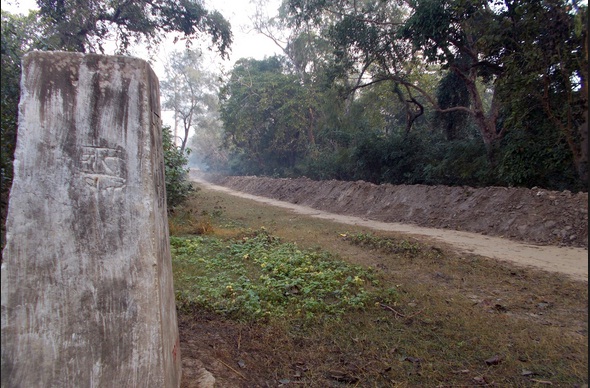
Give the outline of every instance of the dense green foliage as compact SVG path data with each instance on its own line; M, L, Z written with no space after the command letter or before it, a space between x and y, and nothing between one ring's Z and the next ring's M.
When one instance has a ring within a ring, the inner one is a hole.
M89 1L69 0L37 0L40 15L51 27L46 30L45 37L52 42L55 49L82 52L104 52L104 43L114 38L118 43L117 52L126 54L132 44L144 41L152 48L159 44L165 34L177 34L175 39L186 39L189 44L192 38L202 35L208 35L214 45L222 55L226 56L232 41L232 35L229 23L219 12L207 10L200 1L159 0L161 1L142 0L126 1L111 0Z
M307 131L310 125L310 106L305 89L299 82L298 76L284 73L282 63L275 57L262 60L243 59L236 63L230 79L221 92L221 117L225 126L225 143L231 152L232 162L231 168L235 173L282 174L292 170L305 153L311 139Z
M233 174L302 175L319 179L361 179L377 183L414 184L541 186L552 189L587 190L587 118L584 114L588 108L587 7L574 1L427 0L414 2L353 1L349 0L286 0L278 17L259 26L291 26L285 59L269 58L262 61L243 60L237 63L223 89L221 107L229 159L227 170ZM312 42L307 56L302 42Z
M180 309L204 308L237 320L253 321L291 316L297 318L310 318L314 317L335 318L350 309L362 309L384 297L369 291L379 282L369 270L333 259L326 252L300 251L294 243L284 243L262 230L249 237L229 242L213 237L171 238L177 305ZM394 289L381 294L391 297L395 295Z
M192 185L187 179L188 169L185 168L188 161L188 156L190 149L184 150L176 145L173 140L173 136L170 128L165 125L162 129L165 170L165 177L167 204L168 210L171 211L177 206L183 203L192 191Z

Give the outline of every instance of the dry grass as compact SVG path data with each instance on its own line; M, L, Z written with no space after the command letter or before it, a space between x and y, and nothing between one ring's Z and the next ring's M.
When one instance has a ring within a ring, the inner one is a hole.
M213 227L211 223L211 218L205 211L198 215L194 204L178 207L168 215L169 223L169 233L173 236L185 236L211 234L213 231Z
M306 249L326 250L351 263L374 268L380 277L383 287L396 287L399 295L395 303L370 305L363 313L350 313L338 321L317 321L312 324L293 319L260 324L237 323L203 311L183 312L180 316L183 359L199 359L216 378L219 386L256 387L296 386L309 387L405 387L428 386L437 387L496 386L511 387L554 386L581 387L588 384L587 283L570 280L562 275L522 268L475 256L455 254L451 249L391 233L375 233L359 228L306 217L216 192L199 190L183 210L170 219L171 234L196 234L202 231L229 239L240 236L247 230L264 227L272 234ZM182 386L191 387L191 382L185 379Z

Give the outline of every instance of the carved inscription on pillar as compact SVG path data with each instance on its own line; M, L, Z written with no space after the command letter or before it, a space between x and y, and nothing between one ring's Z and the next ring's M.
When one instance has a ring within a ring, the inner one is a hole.
M91 146L83 146L80 161L80 171L86 183L87 184L98 189L120 189L125 187L127 173L126 168L125 153L120 149Z

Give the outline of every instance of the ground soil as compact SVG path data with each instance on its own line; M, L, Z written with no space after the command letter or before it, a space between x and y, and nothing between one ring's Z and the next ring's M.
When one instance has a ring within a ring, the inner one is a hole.
M313 216L325 220L417 236L421 240L435 239L438 246L460 249L475 255L509 261L508 267L514 264L535 267L526 276L537 279L536 270L560 273L556 278L538 277L556 283L549 288L556 290L564 283L563 273L575 281L587 282L588 276L587 248L588 244L588 193L555 192L537 188L531 189L490 187L478 189L466 187L374 185L366 182L316 181L308 179L276 179L260 177L227 177L207 175L192 170L190 177L204 187L291 210L298 215L292 218ZM261 374L265 365L272 365L279 356L271 350L278 345L272 343L273 333L267 333L263 327L246 327L200 312L193 314L179 314L179 321L183 367L183 388L240 387L268 387L283 386L278 375L267 383L254 379L256 363ZM563 311L550 317L546 314L538 316L548 321L539 324L561 327L565 333L571 329L587 338L587 309L582 315L577 314L579 322ZM523 297L512 288L499 295L516 308L516 299ZM408 274L409 278L437 283L429 277L425 268L424 277L417 273ZM487 294L486 286L481 285L481 290L468 290L474 294ZM294 368L305 360L293 360ZM244 359L248 369L241 369L240 364ZM358 258L363 255L360 251L351 255ZM370 254L368 260L375 260L375 254ZM559 299L557 294L544 297L553 297ZM348 250L358 249L349 245Z
M376 185L365 182L317 181L306 179L276 179L263 177L215 176L192 172L191 178L211 188L271 205L290 209L296 213L346 224L361 226L376 230L402 233L447 246L456 251L474 254L511 263L565 274L577 280L588 280L588 194L550 191L534 189L490 187L478 189L467 187L428 186L420 185L410 186Z
M360 217L374 221L405 223L424 227L446 229L471 232L541 245L580 247L588 248L588 192L573 193L569 191L551 191L539 188L528 189L524 188L489 187L482 188L415 185L377 185L362 181L351 182L331 180L327 181L315 181L307 178L287 179L247 176L218 176L210 175L203 178L213 183L239 191L283 201L333 213Z

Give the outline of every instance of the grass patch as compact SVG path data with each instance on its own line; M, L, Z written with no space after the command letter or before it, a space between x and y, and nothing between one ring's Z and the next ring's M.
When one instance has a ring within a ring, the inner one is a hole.
M327 252L300 250L294 243L283 243L263 228L239 239L225 240L214 237L171 238L177 301L179 308L189 310L200 307L240 321L253 321L288 317L309 319L318 316L335 320L348 310L360 310L380 299L388 302L395 293L393 288L386 290L387 296L380 292L379 283L372 270L349 264L335 259Z
M223 194L200 190L186 208L197 223L202 217L210 222L210 231L203 235L178 235L171 238L174 276L181 334L181 353L184 360L198 359L214 375L219 386L251 387L280 386L317 387L456 387L461 386L534 387L547 386L584 387L588 382L587 310L588 294L587 283L573 281L561 275L523 268L466 254L459 255L428 243L389 233L375 233L351 226L344 233L342 225L305 217ZM187 380L192 374L186 365L182 374Z
M355 233L348 233L340 234L340 236L352 244L373 249L378 249L387 253L396 254L408 254L414 256L424 252L424 245L417 242L411 242L406 239L399 239L383 238L372 233L360 232Z

